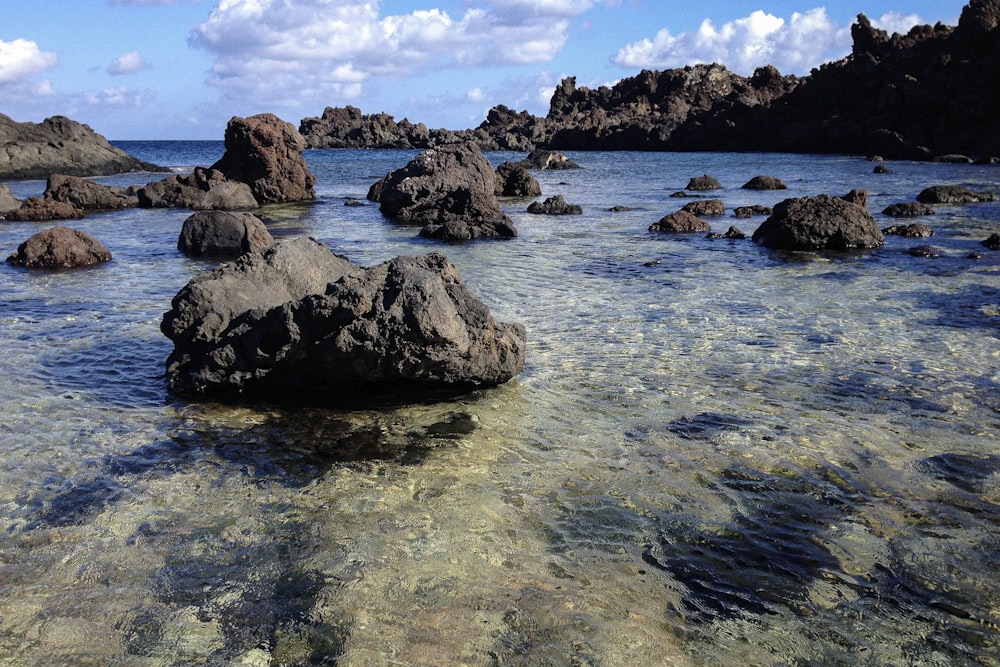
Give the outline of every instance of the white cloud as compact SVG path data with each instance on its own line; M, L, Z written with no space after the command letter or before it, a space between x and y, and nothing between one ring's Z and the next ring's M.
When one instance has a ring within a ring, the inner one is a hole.
M894 33L907 34L912 27L923 24L924 22L919 15L903 15L897 12L890 12L877 19L872 19L871 22L877 28L887 31L890 35Z
M54 52L41 51L35 42L23 39L16 39L10 42L0 40L0 85L22 82L34 75L54 68L58 62L58 58Z
M553 59L566 43L572 19L600 2L615 4L620 0L481 0L467 3L460 17L441 9L418 10L407 14L381 16L379 3L371 0L219 0L207 20L193 29L189 41L215 55L210 82L233 96L264 99L274 95L301 103L313 103L305 97L356 94L367 81L376 76L406 76L455 67L480 67L541 63Z
M718 62L739 74L749 75L756 67L769 64L786 73L806 74L815 66L844 57L851 49L850 26L838 25L831 20L822 6L802 13L795 12L788 20L758 10L743 18L726 23L719 28L706 19L697 31L674 36L665 27L651 39L646 39L624 46L611 60L616 64L632 68L666 69L696 63ZM914 25L920 23L919 16L891 13L872 23L890 31L906 32Z
M136 73L146 68L147 64L141 55L139 51L135 50L117 57L107 69L108 73L112 75L124 75Z

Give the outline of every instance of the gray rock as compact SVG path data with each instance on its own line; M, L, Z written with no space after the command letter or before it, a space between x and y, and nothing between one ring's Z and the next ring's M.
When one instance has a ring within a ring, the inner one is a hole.
M541 195L541 188L539 183L527 169L520 165L510 162L504 162L496 169L496 183L495 194L499 197L532 197Z
M104 210L115 210L136 207L138 203L138 197L125 188L106 186L86 178L59 174L53 174L48 179L44 197L51 200L63 202L70 204L76 208L87 211Z
M734 226L730 226L725 233L709 233L705 238L712 239L730 239L739 240L747 238L746 234L741 230Z
M893 225L882 229L884 235L889 236L889 235L900 236L907 238L926 238L934 235L934 231L925 225L919 224L911 224L907 225Z
M889 205L881 212L885 215L892 217L914 217L935 214L934 209L922 203L916 202L902 202Z
M744 219L759 215L770 216L773 212L771 207L760 205L752 205L739 207L734 209L734 217Z
M7 259L9 263L30 268L73 268L89 266L109 261L113 258L106 247L87 233L61 226L56 226L33 235L18 247L17 251Z
M261 251L273 244L274 240L264 224L258 217L248 213L238 213L226 211L201 211L189 216L184 222L178 240L178 249L184 254L193 256L212 255L239 255L244 253Z
M542 202L534 202L528 206L527 213L550 215L577 215L582 214L582 207L578 205L567 203L562 195L555 195L546 199Z
M696 191L706 191L710 190L721 189L722 187L721 183L715 178L706 174L699 177L692 177L686 187L687 190Z
M527 169L544 170L555 170L578 169L581 166L570 160L568 156L563 153L542 149L535 149L523 160L519 164Z
M689 212L697 216L720 216L725 214L725 207L722 199L706 199L691 202L683 206L681 210Z
M762 223L752 236L753 241L767 247L791 250L838 250L881 247L884 243L884 236L867 209L838 197L827 195L787 199L775 206L772 215Z
M7 186L1 183L0 184L0 218L20 207L22 202L14 197Z
M772 176L759 175L754 177L742 186L743 189L760 190L782 190L787 189L787 185L780 179Z
M248 184L228 180L221 171L196 167L192 173L187 175L172 175L160 181L150 183L138 190L137 197L139 206L146 208L188 208L194 210L245 210L258 208L258 203Z
M994 250L1000 250L1000 234L996 233L992 233L988 238L981 242L981 245L989 249Z
M397 258L366 270L352 264L315 241L280 242L263 254L251 254L196 278L175 297L172 310L164 316L162 330L176 345L167 362L167 377L173 391L203 399L249 398L293 404L348 405L419 400L452 395L505 382L519 374L524 368L525 334L521 325L499 323L464 286L457 271L442 254ZM300 271L308 272L314 279L288 290L287 283L297 279ZM326 270L317 269L317 258L326 252ZM262 289L247 288L247 277ZM238 305L231 298L238 289Z
M990 192L975 192L963 186L949 185L939 185L926 188L917 196L917 201L928 204L959 204L997 201L997 194Z

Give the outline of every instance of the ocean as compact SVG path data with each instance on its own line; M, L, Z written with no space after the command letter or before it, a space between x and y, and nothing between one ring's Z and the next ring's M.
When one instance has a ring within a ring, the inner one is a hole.
M528 199L502 202L520 232L511 240L442 245L383 218L376 205L344 206L416 151L306 151L317 181L315 203L265 207L260 214L276 238L309 234L366 267L402 254L445 253L497 319L524 323L529 340L525 373L506 385L441 403L376 410L345 411L189 402L167 392L163 367L172 345L158 327L176 292L214 261L181 256L175 243L188 210L127 210L68 222L108 245L115 259L97 268L69 271L0 270L0 665L869 665L1000 665L1000 254L979 244L1000 227L1000 202L942 207L921 221L937 232L930 240L887 237L884 248L857 252L787 253L735 240L647 232L648 226L690 200L670 196L704 173L720 180L727 216L708 219L716 232L735 224L749 235L764 218L734 219L734 207L862 188L881 227L901 222L878 212L938 183L1000 192L1000 166L895 162L881 175L862 157L771 154L569 153L582 170L536 173L545 197L560 193L584 214L556 218L526 214ZM222 142L118 142L134 156L181 171L219 159ZM0 221L0 247L8 255L45 224ZM739 187L757 174L780 177L789 189L764 193ZM42 195L44 181L8 182L15 197ZM108 184L145 184L162 174L129 174L99 179ZM923 242L941 250L937 258L913 257L906 251ZM494 166L524 154L490 153Z

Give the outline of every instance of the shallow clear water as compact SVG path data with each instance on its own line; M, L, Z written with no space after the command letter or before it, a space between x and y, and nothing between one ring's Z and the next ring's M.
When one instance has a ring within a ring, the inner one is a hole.
M71 223L105 242L116 259L96 269L43 273L0 266L0 461L0 665L338 664L343 665L1000 665L1000 392L1000 255L978 244L1000 226L1000 204L942 207L929 219L941 258L913 258L904 250L921 242L890 237L880 250L845 254L788 254L737 241L648 233L646 227L685 202L668 196L705 172L721 180L726 208L866 187L871 211L914 198L925 185L951 182L1000 191L998 167L892 163L893 175L874 175L871 163L856 158L778 155L574 153L580 171L537 173L544 192L584 206L585 215L559 218L526 215L527 200L504 202L521 235L508 241L443 246L383 220L375 206L344 207L412 151L309 151L320 201L310 206L269 207L263 214L275 235L309 234L367 266L397 255L444 251L499 319L523 322L529 334L528 367L517 381L455 401L383 411L338 412L186 403L167 394L161 373L171 346L157 326L174 293L210 262L186 259L174 249L186 212L139 210L96 215ZM134 155L173 168L212 163L222 152L221 142L177 146L128 144ZM6 254L44 225L0 222L0 246ZM773 194L738 187L758 173L782 177L790 190ZM761 220L711 219L717 232L735 224L750 234ZM44 182L9 183L17 197L42 193ZM134 174L102 180L125 185L160 178ZM494 164L522 155L492 154Z

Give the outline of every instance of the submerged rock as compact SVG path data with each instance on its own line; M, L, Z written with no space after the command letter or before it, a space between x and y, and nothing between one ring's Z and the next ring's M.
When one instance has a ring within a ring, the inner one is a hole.
M524 368L525 334L521 325L499 323L464 286L454 266L443 256L400 257L367 269L355 265L310 238L279 242L266 252L244 255L233 263L195 277L174 299L172 310L165 315L160 329L176 344L167 362L167 377L173 391L201 398L252 398L284 403L350 405L369 402L425 400L504 383L519 374Z
M914 202L902 202L889 205L881 212L885 215L892 217L915 217L935 214L934 209L924 203Z
M713 239L733 239L738 240L747 238L746 234L741 229L731 225L725 233L711 233L706 236L706 238Z
M773 212L771 207L760 205L752 205L739 207L734 209L734 217L744 219L759 215L770 216Z
M582 207L578 205L567 203L562 195L556 195L546 199L542 202L534 202L528 206L527 213L550 215L578 215L583 213Z
M773 214L753 233L753 241L771 248L794 250L838 250L881 247L884 243L884 237L870 213L865 208L841 198L828 195L786 199L775 206Z
M926 238L934 235L934 231L925 225L919 224L910 224L908 225L895 225L887 227L882 230L884 235L892 235L901 236L907 238Z
M705 199L691 202L682 207L682 210L689 212L697 216L720 216L725 214L725 207L722 199Z
M101 243L85 232L61 226L56 226L38 233L28 238L7 261L12 264L32 268L77 268L106 262L112 259L110 251Z

